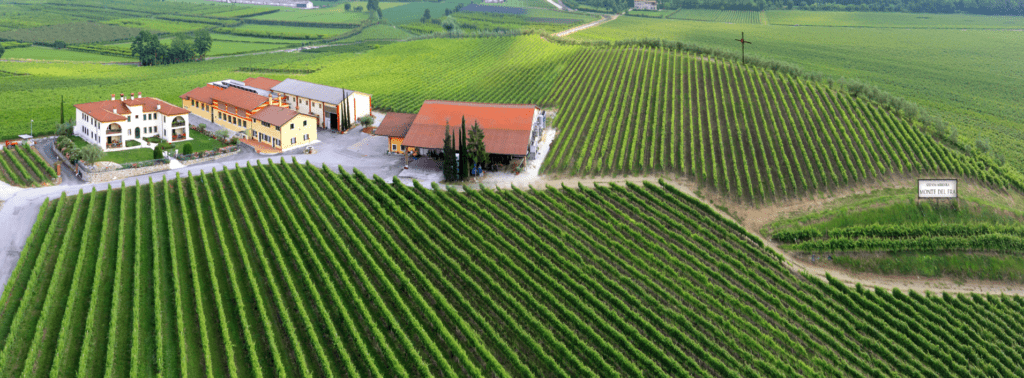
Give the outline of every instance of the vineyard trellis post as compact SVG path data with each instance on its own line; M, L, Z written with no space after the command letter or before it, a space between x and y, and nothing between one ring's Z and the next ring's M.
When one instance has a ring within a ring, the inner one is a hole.
M750 42L745 40L744 34L745 33L741 32L741 39L739 39L735 40L741 43L741 60L744 65L745 63L745 45L748 44L753 44Z

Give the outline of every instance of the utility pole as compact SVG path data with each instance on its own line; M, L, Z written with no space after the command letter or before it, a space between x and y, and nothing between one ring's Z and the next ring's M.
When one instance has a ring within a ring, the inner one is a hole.
M742 33L741 31L741 39L739 39L735 40L741 43L741 58L743 63L745 64L745 44L753 44L750 42L745 40L743 31Z
M30 119L30 136L31 134L34 139L34 124L33 126L34 120L32 119Z

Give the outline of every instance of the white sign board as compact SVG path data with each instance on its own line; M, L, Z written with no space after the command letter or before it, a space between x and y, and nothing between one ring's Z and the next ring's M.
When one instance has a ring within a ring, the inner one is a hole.
M953 179L946 179L942 180L936 179L920 179L918 181L919 191L918 198L957 198L957 180Z

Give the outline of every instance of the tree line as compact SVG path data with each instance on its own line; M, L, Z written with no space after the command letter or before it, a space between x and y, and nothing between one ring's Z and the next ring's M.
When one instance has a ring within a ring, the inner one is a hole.
M168 46L161 43L158 36L147 31L140 32L131 45L131 54L139 58L140 65L147 66L195 61L202 60L212 47L212 39L208 31L203 30L194 33L194 39L190 40L185 34L176 35Z
M658 0L659 9L678 9L682 8L736 10L786 10L790 9L832 11L856 11L934 13L962 13L992 15L1024 15L1024 0L835 0L825 1L803 0ZM616 13L632 8L634 0L562 0L567 5L574 8L581 4L588 6L609 10Z

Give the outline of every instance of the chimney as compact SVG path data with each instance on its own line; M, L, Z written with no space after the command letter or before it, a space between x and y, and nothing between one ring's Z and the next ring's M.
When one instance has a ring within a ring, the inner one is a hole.
M141 93L142 92L138 92L137 95L140 100L142 98Z
M159 104L156 105L156 110L160 110L161 109L161 105Z
M116 97L113 93L111 96L111 101L115 101L116 99Z
M130 100L134 100L135 99L134 95L135 97L135 93L134 92L130 94Z
M123 101L125 100L125 98L122 92L120 95L120 100Z

